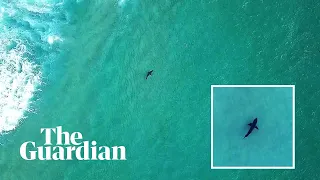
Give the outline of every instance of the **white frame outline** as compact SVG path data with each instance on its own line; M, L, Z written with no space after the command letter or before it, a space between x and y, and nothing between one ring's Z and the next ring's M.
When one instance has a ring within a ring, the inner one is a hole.
M211 85L211 169L295 169L295 85ZM292 127L292 135L293 139L292 144L292 162L293 166L216 166L216 168L213 164L213 88L218 88L220 87L228 88L237 87L235 88L240 87L261 88L267 88L265 87L280 88L284 87L288 88L288 87L292 88L292 98L293 96L292 105L292 116L293 120Z

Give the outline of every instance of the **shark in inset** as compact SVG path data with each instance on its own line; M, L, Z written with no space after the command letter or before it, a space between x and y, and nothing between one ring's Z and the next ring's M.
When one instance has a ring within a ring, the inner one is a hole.
M249 131L247 133L244 138L248 137L250 135L254 128L258 129L259 128L255 125L257 125L257 121L258 121L256 117L253 122L248 124L250 127Z

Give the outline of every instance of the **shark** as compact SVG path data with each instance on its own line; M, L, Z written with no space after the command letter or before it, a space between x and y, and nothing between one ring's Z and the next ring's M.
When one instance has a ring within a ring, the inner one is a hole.
M250 126L249 132L248 130L247 134L243 137L245 138L248 137L255 128L259 130L257 126L258 119L256 118L255 118L252 123L247 124Z

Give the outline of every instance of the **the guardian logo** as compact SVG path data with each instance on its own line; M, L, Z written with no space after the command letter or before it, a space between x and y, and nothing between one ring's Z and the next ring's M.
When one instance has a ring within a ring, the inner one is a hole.
M45 136L45 144L42 146L36 146L36 143L32 141L28 141L23 143L20 148L20 154L23 159L28 160L91 160L126 160L126 151L124 146L115 146L111 148L104 146L96 147L97 143L96 141L83 141L81 132L75 132L71 133L71 135L67 132L62 132L62 128L63 127L59 126L55 128L41 128L40 133L44 132ZM52 131L56 136L56 144L54 145L52 144L51 133ZM64 143L61 142L64 140ZM64 139L62 138L64 135Z

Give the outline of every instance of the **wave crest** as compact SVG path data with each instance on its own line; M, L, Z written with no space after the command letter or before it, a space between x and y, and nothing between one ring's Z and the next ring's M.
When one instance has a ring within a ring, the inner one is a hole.
M21 40L14 36L15 32L12 32L15 30L7 30L3 27L4 31L0 33L0 102L0 133L7 132L15 129L19 123L24 117L23 115L25 111L31 111L28 108L29 102L33 95L36 90L37 85L41 84L41 72L39 69L38 65L34 64L24 57L27 52L27 48L26 47Z

